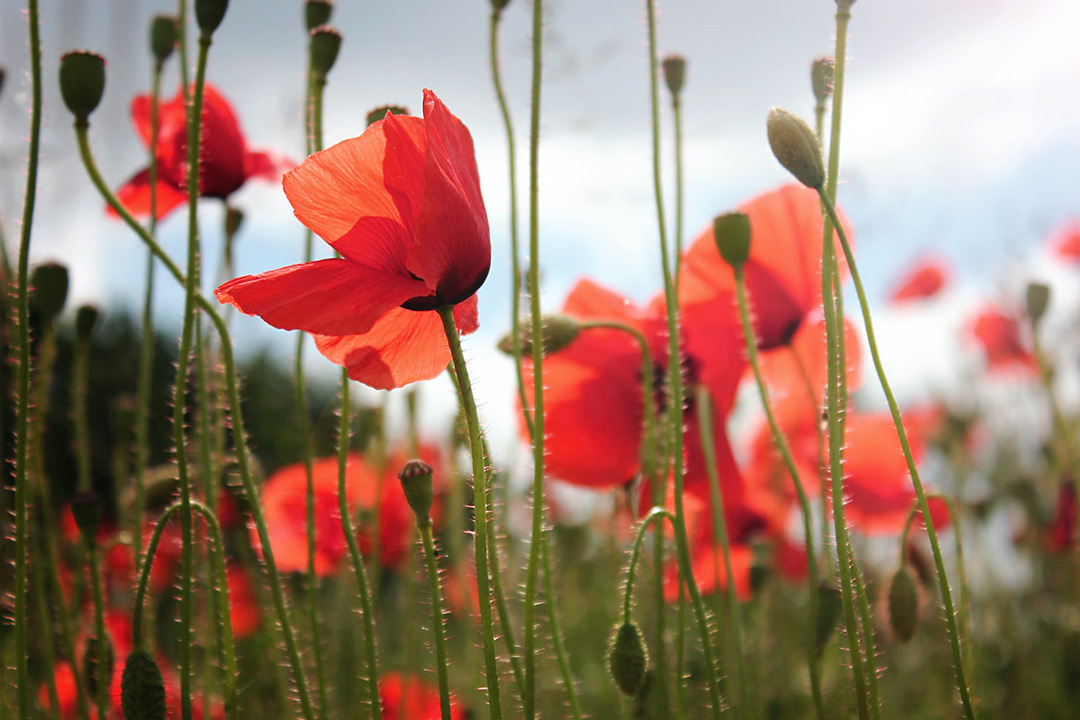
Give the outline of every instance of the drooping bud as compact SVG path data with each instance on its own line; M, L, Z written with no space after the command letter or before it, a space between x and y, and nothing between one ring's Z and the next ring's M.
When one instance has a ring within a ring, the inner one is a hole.
M559 314L553 314L542 317L541 324L543 352L545 356L558 352L568 346L575 340L582 329L581 323L573 317ZM533 354L531 321L524 321L519 329L520 337L520 350L522 354L528 356ZM513 354L512 335L508 334L501 339L497 345L500 350L509 355Z
M376 108L368 113L366 120L366 125L369 126L376 122L384 119L387 113L398 115L409 115L408 110L402 106L392 105L385 105Z
M88 691L92 696L96 696L100 685L111 686L112 677L114 669L114 657L112 645L107 637L101 638L94 636L87 640L83 657L83 671ZM104 654L104 667L99 667L99 645Z
M84 305L79 308L76 313L75 325L76 337L79 341L88 341L100 315L99 309L92 305Z
M819 191L824 183L825 172L820 149L815 134L805 122L782 108L773 108L768 115L767 124L768 137L772 151L779 162L798 180L808 187Z
M817 654L821 655L837 624L842 608L842 599L838 589L826 583L820 583L817 589L817 604L818 610L816 618L815 637L815 649Z
M210 36L218 28L222 21L228 7L228 0L195 0L194 6L197 22L203 36Z
M330 20L333 8L333 3L329 0L308 0L305 4L305 22L306 28L309 32L320 26L327 24Z
M65 304L69 286L69 278L66 266L58 263L45 263L35 267L31 279L32 292L30 302L33 309L44 321L51 322L59 316Z
M674 97L678 98L684 85L686 68L686 61L683 56L676 54L671 54L664 58L662 62L662 66L665 82L669 90Z
M918 592L914 578L905 566L901 565L894 574L890 582L888 597L888 610L890 625L897 639L904 643L908 642L913 638L919 622L919 601Z
M1025 294L1026 312L1033 325L1038 325L1045 314L1049 304L1050 296L1050 287L1044 283L1032 282L1027 285Z
M342 42L342 35L332 27L324 25L311 31L310 38L310 59L312 71L316 78L324 80L335 62Z
M716 245L723 259L735 269L741 268L749 258L751 239L751 226L749 218L746 214L735 212L716 216L713 228Z
M646 679L647 651L638 626L632 622L621 624L615 631L609 651L609 670L619 689L627 696L634 697L642 690Z
M96 109L103 95L105 83L105 58L101 55L87 51L77 51L67 53L61 57L59 71L59 80L62 97L66 106L75 115L77 124L84 124L91 113Z
M158 63L163 63L173 52L178 42L179 30L177 18L173 16L159 15L154 17L151 24L150 41L151 50Z
M832 95L833 87L834 59L829 56L823 56L815 59L812 63L811 70L812 89L816 100L819 104L824 104L827 98Z
M234 238L244 220L244 214L242 210L229 205L226 210L225 223L225 233L227 238Z
M135 650L127 658L121 680L121 703L124 720L165 720L167 711L165 687L162 674L153 656L145 650Z
M76 524L87 544L91 546L95 545L103 514L101 498L95 491L90 490L76 492L71 502L71 511Z
M411 459L405 463L398 474L406 499L416 516L417 526L431 525L430 511L433 500L433 470L430 465L419 459Z

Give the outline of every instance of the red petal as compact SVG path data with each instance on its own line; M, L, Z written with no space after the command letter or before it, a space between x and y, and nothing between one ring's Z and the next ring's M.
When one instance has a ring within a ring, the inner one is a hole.
M479 327L477 298L475 294L454 307L454 313L455 323L461 335L466 335L476 331Z
M149 147L151 140L151 120L150 116L151 104L151 99L149 95L138 95L132 101L130 109L133 124L144 145Z
M922 259L910 268L890 294L890 301L895 302L931 297L939 292L946 284L948 277L948 267L944 260L935 256L929 256Z
M334 335L351 335L369 331L381 317L410 298L427 291L422 282L341 259L327 259L287 267L252 276L244 276L224 283L214 292L220 302L231 304L246 314L259 316L275 327L288 330L299 329L314 333Z
M844 460L845 464L844 490L847 501L845 507L848 522L868 534L893 533L900 531L916 499L908 469L891 416L883 414L852 414L847 417ZM921 458L923 442L913 433L908 436L916 462Z
M286 156L273 150L247 152L245 159L245 166L244 173L246 178L257 178L273 182L280 182L284 173L294 168L297 164Z
M446 301L455 303L475 292L486 277L490 266L490 239L487 217L480 191L479 180L472 140L467 129L431 91L425 90L424 110L427 144L423 170L423 201L416 216L415 235L408 251L407 267Z
M141 219L150 215L151 203L149 177L149 170L142 170L134 176L122 187L116 193L119 202L134 216ZM159 179L156 186L156 206L157 216L159 220L167 215L170 211L187 202L187 194L167 182ZM106 212L113 217L119 217L111 207L107 207Z
M201 166L200 177L200 194L209 197L225 198L240 187L244 183L247 154L245 141L231 105L213 86L208 85L204 88L200 153Z
M1080 260L1080 221L1074 220L1058 230L1051 239L1050 245L1059 256L1066 260L1076 261Z

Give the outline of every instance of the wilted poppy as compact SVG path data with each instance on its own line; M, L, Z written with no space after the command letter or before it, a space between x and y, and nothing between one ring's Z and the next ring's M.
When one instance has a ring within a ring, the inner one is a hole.
M274 151L253 151L248 149L235 114L229 102L211 85L206 85L204 91L200 151L200 196L224 199L240 188L248 178L258 178L276 182L294 163ZM159 133L154 152L157 164L156 209L158 218L163 217L173 209L187 201L187 105L181 88L173 99L158 103ZM150 215L150 181L148 168L138 172L117 193L117 197L127 210L138 218ZM131 108L133 123L143 142L149 147L151 140L151 96L141 94L133 100Z
M932 297L941 291L947 284L950 272L948 266L942 258L931 255L921 259L908 269L888 296L893 303L923 298Z

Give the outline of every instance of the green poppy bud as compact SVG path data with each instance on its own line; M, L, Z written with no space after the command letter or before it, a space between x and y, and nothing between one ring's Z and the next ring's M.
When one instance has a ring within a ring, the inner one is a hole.
M833 85L834 61L832 57L824 56L816 59L812 62L811 73L812 88L816 101L820 104L824 104L827 98L832 95Z
M918 591L913 576L905 566L900 566L891 579L888 596L888 610L890 625L897 639L904 643L908 642L913 638L919 622L919 602Z
M227 238L234 238L244 220L244 215L243 211L232 206L228 206L226 210L225 225L225 233Z
M76 524L87 544L91 546L95 545L103 514L101 497L93 490L87 491L80 491L75 494L71 502L71 511Z
M75 115L77 124L85 124L88 117L97 107L103 95L105 83L105 57L88 51L76 51L67 53L61 57L59 71L59 80L62 97L66 106Z
M1048 307L1050 298L1050 290L1049 286L1043 283L1033 282L1027 285L1025 294L1026 308L1027 313L1033 325L1038 325L1045 313Z
M497 12L501 12L509 4L510 0L491 0L492 8Z
M151 50L157 62L162 64L173 53L178 41L179 31L178 20L175 16L159 15L154 17L151 24L150 41Z
M153 656L145 650L135 650L127 658L121 680L121 703L124 720L165 720L167 712L165 687L162 674Z
M398 115L408 115L409 113L407 109L401 106L391 105L386 105L376 108L367 114L366 125L369 126L376 122L384 119L387 113Z
M312 71L317 79L324 80L335 62L342 42L342 36L337 30L325 25L311 31L310 38L310 59Z
M819 191L823 186L825 175L821 152L815 134L805 122L782 108L773 108L768 115L767 124L768 139L773 152L778 161L798 180L808 187Z
M543 316L541 322L543 353L546 356L563 350L575 340L582 329L581 323L573 317L559 314ZM520 335L520 349L522 354L528 356L533 354L531 321L525 321L519 329ZM513 354L512 336L508 334L498 341L497 347L503 352L509 355Z
M609 670L619 689L627 696L634 697L641 691L645 684L648 660L646 647L638 627L633 621L619 625L612 639L609 651Z
M203 36L210 36L218 28L222 21L228 7L228 0L195 0L194 6L197 23Z
M100 315L99 311L95 306L89 305L84 305L77 310L75 322L76 338L82 341L88 341Z
M714 221L714 236L717 247L723 259L735 269L741 268L749 258L751 239L751 227L749 217L744 213L734 212L717 216Z
M417 526L431 525L430 511L433 500L433 468L421 459L411 459L405 463L398 474L404 493L409 504L416 516Z
M56 263L45 263L35 267L31 277L32 294L30 298L31 305L35 312L46 322L52 322L59 316L65 304L69 286L69 278L66 266Z
M329 0L308 0L305 4L305 22L306 28L309 32L329 22L333 8L333 3Z
M86 681L87 689L91 696L96 696L101 683L110 687L114 668L114 657L111 643L107 637L101 638L95 636L88 639L83 656L83 673ZM99 643L103 643L104 661L104 668L99 668Z
M686 61L684 57L676 54L672 54L663 59L662 64L663 73L666 85L673 96L677 98L680 94L684 84L686 68Z

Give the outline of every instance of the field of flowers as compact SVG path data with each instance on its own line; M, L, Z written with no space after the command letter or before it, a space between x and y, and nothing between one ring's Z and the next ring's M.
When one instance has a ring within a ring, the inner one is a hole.
M643 303L624 296L604 277L581 277L554 308L541 291L545 261L539 223L545 2L531 0L531 116L513 117L500 70L505 0L490 0L491 92L507 131L505 182L510 228L490 228L472 132L434 90L412 89L418 108L378 107L341 143L324 141L324 94L343 40L330 0L294 3L308 31L304 159L250 146L241 127L257 127L214 86L214 35L229 19L228 0L184 0L148 28L153 77L129 108L147 160L127 178L102 177L94 121L111 67L92 50L64 53L57 78L43 77L38 0L26 2L30 74L19 81L29 109L23 209L2 243L0 353L0 718L246 719L695 718L1072 718L1080 714L1080 402L1080 308L1070 307L1080 276L1080 221L1046 236L1042 251L1056 281L1032 275L963 319L961 331L977 362L937 399L898 404L878 341L874 314L935 313L956 271L938 254L898 270L888 291L863 287L854 226L837 203L847 38L856 0L816 0L836 20L834 53L806 60L808 122L780 107L762 118L762 140L791 178L719 213L697 236L683 228L683 101L689 60L657 50L663 29L653 0L641 2L652 123L640 132L653 160L657 278ZM78 222L124 224L146 252L142 317L116 320L94 305L71 306L69 266L32 260L43 112L71 118L78 152L69 169L98 191L105 212ZM497 346L514 375L500 401L513 408L516 428L485 428L474 390L473 344L496 237L509 241L510 315L482 321L506 330ZM233 270L244 214L230 198L249 181L280 184L297 221L297 264L244 276ZM238 325L258 320L278 329L294 360L289 366L234 346ZM420 384L446 375L453 383L456 419L444 433L425 427ZM183 287L182 326L176 336L159 328L154 286ZM517 435L521 463L497 463L487 432ZM311 345L340 372L335 385L312 379ZM158 224L187 218L182 252L161 241ZM64 106L43 107L43 85L58 82ZM222 283L209 277L207 254L221 247ZM909 353L945 353L916 331ZM222 228L205 222L208 204L224 206ZM164 90L161 75L175 63L179 88ZM515 144L514 122L528 126L528 146ZM401 401L404 423L388 421L389 405ZM0 93L17 83L0 72Z

